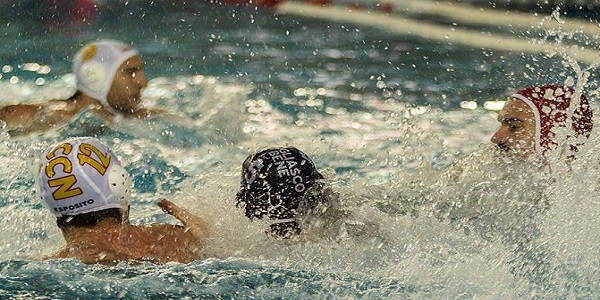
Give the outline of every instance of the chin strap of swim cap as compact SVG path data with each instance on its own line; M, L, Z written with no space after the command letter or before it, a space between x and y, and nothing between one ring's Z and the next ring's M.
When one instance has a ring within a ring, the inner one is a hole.
M106 110L116 115L122 115L108 103L107 97L113 82L116 73L123 62L139 53L129 45L118 41L105 39L89 43L80 49L75 55L73 62L73 72L76 76L77 86L78 90L100 101Z

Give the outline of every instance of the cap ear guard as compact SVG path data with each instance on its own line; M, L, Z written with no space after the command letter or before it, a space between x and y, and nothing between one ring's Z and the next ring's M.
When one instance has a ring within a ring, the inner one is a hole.
M94 61L89 61L82 64L80 72L80 79L83 84L90 90L96 93L101 93L107 84L108 76L106 71L101 63Z
M123 167L118 164L114 164L111 168L109 172L108 179L110 189L116 199L117 202L122 206L122 210L127 210L131 202L131 193L133 186L132 182L127 171Z

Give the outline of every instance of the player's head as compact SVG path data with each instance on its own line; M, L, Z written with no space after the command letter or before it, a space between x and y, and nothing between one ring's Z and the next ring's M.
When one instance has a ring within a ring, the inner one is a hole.
M298 214L305 212L315 207L325 200L315 193L315 187L319 186L323 177L317 170L313 162L306 154L294 147L272 147L251 155L245 160L242 166L242 177L240 189L236 198L238 206L244 207L246 216L250 219L262 219L266 217L274 221L271 225L271 233L284 237L301 232L297 218Z
M60 220L68 220L75 219L79 216L92 214L107 210L117 210L124 218L128 216L131 196L132 183L127 172L120 164L116 156L105 145L95 138L81 137L66 140L58 143L45 150L42 155L39 173L39 196L43 204Z
M573 88L560 85L541 85L528 87L517 92L511 96L499 114L498 119L502 125L490 140L502 149L524 157L535 153L542 154L557 147L560 143L556 139L556 129L562 127L568 128L567 138L582 136L588 137L592 129L592 112L584 93L577 94ZM571 144L571 150L577 150L577 145ZM578 94L578 100L572 100Z
M138 52L129 45L115 40L104 39L88 43L75 54L73 62L73 71L76 77L77 89L87 95L100 101L104 108L115 114L126 114L136 109L141 101L141 90L148 84L143 70L144 64Z

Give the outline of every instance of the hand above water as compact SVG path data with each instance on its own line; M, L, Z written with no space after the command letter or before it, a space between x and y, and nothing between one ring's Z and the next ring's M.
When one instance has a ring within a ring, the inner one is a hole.
M209 236L210 232L208 225L203 219L189 212L185 209L181 208L170 201L166 199L160 199L157 204L163 211L173 216L182 222L182 223L190 232L196 238L201 240Z

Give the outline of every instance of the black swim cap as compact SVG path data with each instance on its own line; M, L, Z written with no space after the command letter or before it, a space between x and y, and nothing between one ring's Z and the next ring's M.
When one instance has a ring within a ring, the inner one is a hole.
M274 223L275 227L293 227L289 230L299 232L298 223L294 220L299 206L317 206L310 203L300 203L308 200L302 198L310 188L323 177L317 170L313 162L306 154L294 147L272 147L249 156L242 165L242 174L241 187L236 197L237 205L245 207L245 215L250 219L262 219L266 216L271 219L283 221L290 218L289 222Z

